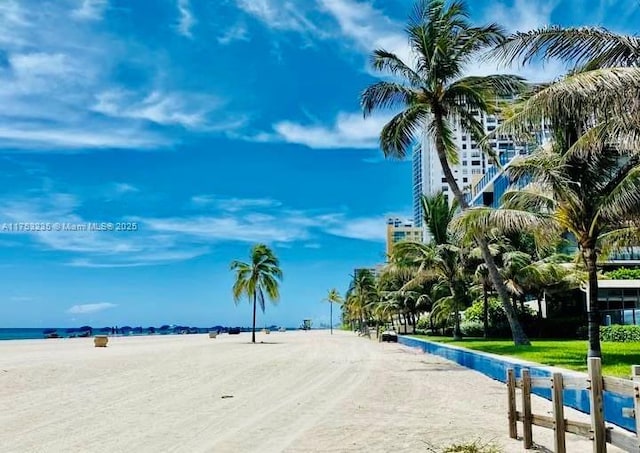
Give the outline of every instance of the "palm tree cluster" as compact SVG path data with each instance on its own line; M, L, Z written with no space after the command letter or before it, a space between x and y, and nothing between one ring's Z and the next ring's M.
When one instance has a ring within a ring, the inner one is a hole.
M450 207L440 194L424 200L425 221L431 232L431 243L398 243L379 277L355 276L345 303L344 316L351 322L364 323L367 319L390 320L394 315L412 324L420 313L428 312L432 323L452 322L455 336L460 334L460 313L475 297L476 287L485 303L490 292L498 296L516 344L530 344L519 321L517 308L529 295L539 299L546 289L576 286L583 280L587 293L589 356L601 356L599 340L598 262L617 247L640 244L640 68L640 38L615 34L605 29L589 27L567 28L552 26L507 35L498 24L473 25L463 1L419 0L406 28L412 59L408 62L381 48L372 52L372 67L389 77L368 87L360 97L365 117L379 110L395 110L397 114L381 129L380 146L386 157L404 158L419 137L425 137L440 164L455 203ZM470 207L451 169L460 162L455 137L456 129L470 135L493 160L496 156L490 144L493 137L505 134L522 143L536 143L536 149L512 163L507 171L515 187L504 195L500 209ZM469 76L475 63L491 60L509 66L543 62L550 59L562 60L568 68L567 74L547 83L530 84L518 76L509 75ZM577 244L576 263L555 253L563 237ZM503 123L487 137L480 120L482 114L502 116ZM542 132L550 138L542 143L533 142Z
M488 277L480 248L474 240L457 234L450 224L457 218L457 205L450 206L442 192L432 196L422 196L424 219L432 240L427 243L406 241L395 244L388 262L376 275L368 269L361 269L354 275L343 305L343 322L363 332L369 325L402 325L415 332L419 320L423 319L432 330L451 329L455 339L462 337L461 324L461 313L476 301L483 305L483 328L485 337L489 336L489 298L498 293ZM526 300L534 298L540 301L545 293L572 289L578 287L580 273L569 256L556 253L552 247L537 250L526 234L501 235L495 230L487 240L488 247L500 274L501 282L509 292L509 304L517 316L528 312L524 305Z

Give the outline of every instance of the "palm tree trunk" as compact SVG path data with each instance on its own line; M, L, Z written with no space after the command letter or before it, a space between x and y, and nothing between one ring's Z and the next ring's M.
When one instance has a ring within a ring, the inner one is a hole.
M333 327L332 318L332 308L333 304L330 300L329 305L330 303L330 332L332 336Z
M253 297L253 315L252 334L252 343L256 343L255 338L256 314L256 294L254 294Z
M583 248L583 258L585 262L588 274L588 286L587 290L588 304L587 308L588 322L588 340L589 344L588 357L602 357L599 332L600 322L600 315L598 297L597 262L597 255L594 249L590 248Z
M485 284L483 284L483 335L486 340L488 337L489 324L488 323L488 293L487 288Z
M453 303L454 317L454 329L453 336L454 340L462 340L462 335L460 327L460 315L457 302L458 300L457 296L456 291L452 290Z
M482 234L478 234L475 239L479 247L488 270L491 281L499 296L506 314L512 333L513 340L515 345L530 345L530 342L524 331L510 302L508 292L489 249L488 242ZM445 134L444 121L444 113L435 106L432 109L435 119L436 131L436 149L446 181L463 211L468 209L469 207L460 189L448 163L446 155L446 150L443 139Z
M537 304L538 308L538 316L537 314L538 320L542 320L542 299L544 296L544 291L540 293L537 298L538 302Z

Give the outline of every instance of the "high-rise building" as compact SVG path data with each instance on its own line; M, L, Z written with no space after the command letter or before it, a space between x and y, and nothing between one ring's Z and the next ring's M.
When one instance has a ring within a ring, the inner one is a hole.
M387 230L386 253L388 257L391 254L393 245L401 241L411 241L422 242L422 228L414 226L413 221L407 219L393 218L388 218L387 223Z
M453 128L454 142L459 152L459 164L451 165L451 169L457 181L458 185L466 195L471 205L496 205L509 184L508 179L482 150L470 134L463 132L461 128L457 126ZM453 202L453 195L445 178L432 139L425 134L413 150L413 208L414 224L423 228L423 240L428 241L429 237L426 227L423 223L420 199L421 195L431 195L443 191L449 202ZM527 147L522 143L516 143L510 136L500 135L489 141L502 167L506 167L518 155L528 153ZM502 121L497 116L481 114L476 117L482 125L486 134L492 133Z

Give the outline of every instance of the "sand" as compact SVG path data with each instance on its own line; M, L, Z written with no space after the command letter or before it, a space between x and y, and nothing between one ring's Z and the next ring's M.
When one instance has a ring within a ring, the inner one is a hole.
M505 385L437 357L396 344L382 344L345 332L303 331L257 335L265 344L250 345L248 334L210 339L205 335L129 337L111 338L107 348L94 348L91 339L0 341L0 452L114 452L426 452L428 445L439 446L455 441L480 439L500 444L506 452L523 452L522 443L508 438ZM591 443L568 434L568 449L572 452L591 452ZM552 431L534 427L534 441L551 449ZM550 412L551 404L535 396L534 413ZM587 421L586 415L567 410L567 418Z

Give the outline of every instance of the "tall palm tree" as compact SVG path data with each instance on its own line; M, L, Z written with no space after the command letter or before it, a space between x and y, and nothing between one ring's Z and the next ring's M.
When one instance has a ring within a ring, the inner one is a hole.
M337 289L333 288L333 289L329 290L327 296L323 301L329 302L330 308L330 332L332 335L333 328L332 311L334 303L341 304L345 301L340 294Z
M250 262L245 262L234 260L230 265L230 269L236 273L235 281L232 289L234 301L237 305L244 295L253 303L252 343L255 343L256 320L256 307L258 303L264 313L265 309L265 298L269 298L273 304L277 303L279 296L279 283L282 279L283 273L279 266L279 261L275 254L267 245L261 244L255 244L251 250Z
M346 300L345 307L352 320L357 320L361 331L366 331L368 317L372 301L379 300L376 284L376 277L369 269L360 269L354 274L346 295Z
M405 62L395 54L382 49L374 50L372 64L375 69L402 81L380 81L368 87L360 98L365 117L377 109L402 108L381 130L380 145L386 157L404 158L419 131L423 131L433 143L446 180L462 210L468 209L468 205L450 166L459 162L459 154L455 144L453 128L459 127L484 146L484 151L493 155L492 149L483 140L484 130L476 115L497 113L496 99L512 95L524 89L523 80L517 76L493 75L483 77L463 76L464 71L485 48L498 44L504 37L503 29L494 23L476 28L469 23L467 9L463 2L455 0L447 4L444 0L418 1L406 29L414 58L413 62ZM478 235L475 239L480 248L494 286L499 294L511 328L515 344L530 344L509 301L509 293L502 282L485 237Z

